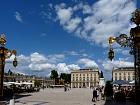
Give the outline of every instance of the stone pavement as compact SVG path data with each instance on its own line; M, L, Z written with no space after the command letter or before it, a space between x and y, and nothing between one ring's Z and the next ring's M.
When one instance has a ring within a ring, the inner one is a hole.
M66 92L65 93L63 88L56 89L46 88L46 89L39 91L41 92L31 93L23 94L15 100L15 105L95 105L93 104L98 105L122 105L120 104L115 104L110 101L111 102L105 102L104 100L96 101L98 102L93 102L91 101L92 97L92 89L86 89L88 88L83 89L81 88L79 89L75 88L70 90ZM124 104L123 102L123 105L134 105L132 104Z

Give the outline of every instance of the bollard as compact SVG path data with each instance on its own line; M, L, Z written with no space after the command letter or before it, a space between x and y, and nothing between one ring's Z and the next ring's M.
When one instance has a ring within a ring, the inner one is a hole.
M14 98L10 100L10 104L8 105L15 105L15 101Z

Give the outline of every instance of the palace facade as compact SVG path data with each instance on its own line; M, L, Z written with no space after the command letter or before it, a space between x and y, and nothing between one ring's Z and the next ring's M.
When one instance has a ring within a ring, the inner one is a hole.
M114 68L112 72L112 75L113 81L120 80L131 81L135 80L135 72L134 67L123 67L119 68Z
M81 88L92 87L96 86L95 87L99 85L99 72L98 68L89 68L87 69L72 70L71 73L71 88Z

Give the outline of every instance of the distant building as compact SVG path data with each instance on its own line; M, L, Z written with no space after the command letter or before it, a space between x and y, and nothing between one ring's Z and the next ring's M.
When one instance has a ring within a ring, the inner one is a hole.
M18 74L9 75L5 74L4 77L4 82L15 82L20 83L25 82L29 82L34 84L36 80L38 81L44 86L54 85L54 80L53 80L49 78L44 77L46 78L43 77L39 77L26 75L16 75Z
M113 81L120 80L131 81L135 80L135 74L134 67L120 67L122 68L117 68L113 69L112 74Z
M71 72L71 88L77 88L92 87L100 85L99 84L99 70L96 68L87 68L89 69L85 69L73 70Z

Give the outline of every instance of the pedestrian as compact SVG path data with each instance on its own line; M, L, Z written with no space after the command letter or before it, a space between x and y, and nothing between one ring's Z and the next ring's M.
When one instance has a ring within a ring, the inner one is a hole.
M92 101L95 102L97 98L97 92L95 88L93 90L93 96Z
M96 92L97 90L97 95L96 100L99 101L99 97L100 93L99 94L99 89L97 87Z
M66 93L67 89L66 85L64 85L64 86L64 90Z

